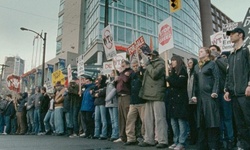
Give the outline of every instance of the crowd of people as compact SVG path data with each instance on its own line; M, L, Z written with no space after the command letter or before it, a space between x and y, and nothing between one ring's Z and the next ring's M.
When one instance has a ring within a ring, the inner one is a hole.
M145 54L138 48L138 59L132 59L131 62L124 60L122 62L122 71L113 70L110 75L100 75L95 79L86 75L80 88L74 79L66 86L56 83L54 93L47 93L45 87L37 87L26 93L21 93L14 97L10 93L0 99L0 133L5 134L32 135L50 135L61 136L66 135L71 138L81 137L91 139L108 140L112 142L123 142L125 146L133 145L137 144L142 147L154 146L157 148L168 148L176 150L184 150L187 146L196 144L198 150L217 150L223 147L230 150L237 146L239 150L250 150L250 102L249 98L250 94L250 56L248 48L243 47L243 41L245 37L244 30L237 28L226 33L230 37L235 49L231 52L221 52L220 48L216 45L200 48L198 59L194 58L190 58L186 64L181 56L175 55L171 57L171 62L168 67L165 62L155 50ZM166 74L166 66L170 71Z

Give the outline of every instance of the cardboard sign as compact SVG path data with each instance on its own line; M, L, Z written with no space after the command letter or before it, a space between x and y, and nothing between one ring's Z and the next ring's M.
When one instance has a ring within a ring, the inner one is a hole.
M61 70L58 70L52 73L52 83L54 87L58 81L60 81L62 86L63 85L65 84L65 79L63 74Z
M158 26L158 39L159 49L159 53L162 53L173 48L174 48L173 32L172 25L172 18L170 15L170 17L161 22Z
M129 55L133 55L135 53L136 49L136 48L140 48L144 43L145 45L145 41L143 37L144 36L140 36L137 40L132 43L127 49L127 53L128 51Z
M105 52L107 60L111 60L112 58L116 56L117 53L116 52L115 46L111 30L110 25L109 25L103 29L102 33L103 45L105 49Z

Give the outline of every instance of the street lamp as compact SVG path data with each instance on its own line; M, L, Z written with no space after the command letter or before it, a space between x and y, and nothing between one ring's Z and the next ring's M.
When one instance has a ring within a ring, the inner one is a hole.
M43 43L43 52L42 67L42 87L44 84L44 80L45 66L45 59L46 45L46 37L47 33L45 32L43 37L42 34L40 34L37 32L30 29L28 29L23 27L19 28L23 31L29 31L34 33L40 37L41 39L42 37Z

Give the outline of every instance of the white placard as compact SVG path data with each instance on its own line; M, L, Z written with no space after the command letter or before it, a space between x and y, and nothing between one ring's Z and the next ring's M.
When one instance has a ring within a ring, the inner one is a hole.
M211 44L212 45L216 45L220 47L221 50L223 46L223 32L221 31L218 32L210 36Z
M159 49L159 53L162 53L173 48L174 48L173 32L172 25L172 18L170 15L170 17L161 22L158 26L158 39Z
M111 30L110 25L109 25L103 29L102 32L103 45L105 49L105 52L107 60L110 60L115 57L117 53L116 52L115 46Z
M71 64L69 64L67 68L68 80L68 84L72 79L72 75Z
M124 53L120 53L115 56L117 57L114 57L115 66L118 71L120 72L122 70L121 66L122 60L127 60L125 51ZM108 61L110 62L104 62L103 65L103 71L102 69L103 74L107 74L111 72L114 68L113 61Z
M83 54L78 57L77 58L77 76L80 76L84 74L84 59L82 58L84 58Z

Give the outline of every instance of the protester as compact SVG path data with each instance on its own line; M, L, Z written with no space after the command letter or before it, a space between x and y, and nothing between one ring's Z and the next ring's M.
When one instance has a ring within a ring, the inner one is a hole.
M126 127L127 115L129 110L130 96L131 92L130 81L130 76L133 71L130 67L130 62L126 60L122 60L122 61L121 65L123 70L119 73L121 74L115 78L116 83L116 87L118 95L118 114L119 132L119 139L113 142L121 142L121 141L125 143L127 141L126 132Z
M36 87L35 91L34 100L34 108L35 106L34 113L34 131L36 135L40 135L42 131L41 128L41 124L44 122L41 122L41 114L40 110L42 98L41 89L40 87Z
M80 136L79 135L79 129L78 116L80 108L81 102L81 98L80 98L78 93L79 91L79 87L77 83L76 85L76 78L74 78L74 79L70 81L68 89L68 99L70 103L69 108L69 118L71 123L71 127L67 129L70 130L71 135L69 137L71 138Z
M45 116L44 121L45 131L45 135L50 135L55 133L54 120L54 102L55 94L50 94L49 96L50 100L49 104L49 108Z
M6 134L9 134L13 131L11 131L12 129L11 128L12 124L11 126L11 121L14 117L16 113L13 102L12 97L12 95L11 94L7 94L6 97L6 101L7 99L8 103L5 110L3 114L4 114L4 119L6 127Z
M138 120L138 116L139 116L141 124L141 136L144 136L145 131L144 124L144 117L145 101L141 98L139 96L139 92L141 88L142 84L142 77L143 79L142 69L139 65L138 61L135 58L131 63L133 71L130 76L131 80L131 93L129 111L127 117L126 128L127 142L123 145L132 145L137 144L136 135L136 121Z
M220 130L220 137L221 143L220 141L221 146L225 145L223 143L225 140L226 146L225 148L229 150L233 149L234 136L233 131L233 114L232 105L231 101L225 101L224 97L223 99L224 93L224 89L226 77L227 63L227 58L222 56L220 53L221 53L220 47L219 47L216 45L212 45L208 48L211 52L211 53L215 58L214 60L217 65L219 69L219 93L218 97L220 105L220 117L221 121Z
M29 134L33 135L35 134L34 131L35 131L34 124L34 102L35 98L34 100L35 89L31 89L29 92L28 100L26 104L25 102L26 110L27 110L26 119L27 117L28 130L26 134L29 135Z
M119 75L119 73L118 71L114 70L113 70L110 75L110 79L107 81L106 94L105 102L105 107L108 108L111 121L112 131L111 138L110 136L110 141L112 141L112 142L118 139L119 139L119 135L118 118L118 104L117 91L115 87L116 86L114 81L115 75L115 71L116 71L116 74Z
M226 79L225 89L225 93L224 97L226 101L232 101L233 105L234 119L235 119L238 135L238 141L237 145L239 150L245 150L250 149L250 98L249 100L250 92L250 56L248 47L243 47L245 35L245 32L240 28L236 28L230 31L227 31L227 35L230 36L231 42L234 43L234 49L231 53L228 58L228 67Z
M45 87L42 87L41 90L42 98L41 96L40 109L40 114L41 130L41 131L43 135L45 131L44 120L45 117L49 108L50 99L49 96L46 91L47 91Z
M93 97L95 97L94 103L95 107L95 126L94 139L106 140L107 138L107 126L106 109L105 105L106 89L106 81L107 77L104 75L99 75L96 81L96 87L94 91L93 92Z
M81 115L83 120L86 125L86 128L85 135L82 137L86 138L90 138L92 139L94 135L94 116L93 117L95 107L94 106L94 97L92 95L93 90L94 92L95 84L93 84L93 79L91 77L87 76L86 78L85 76L85 86L84 84L85 89L83 93L82 94L82 102L80 110L81 110Z
M194 81L195 83L195 92L192 98L194 102L197 101L197 119L198 135L197 148L198 150L215 149L219 149L219 135L220 131L219 129L220 125L219 104L218 96L219 88L219 71L217 66L214 61L211 60L211 53L209 49L205 47L201 47L199 51L199 63L195 67Z
M63 113L63 104L65 93L65 89L61 83L62 82L57 82L56 85L56 93L54 103L55 110L54 111L54 117L55 131L55 135L60 136L64 135L64 130Z
M153 146L156 144L155 139L155 134L157 134L158 145L157 143L156 147L159 148L163 148L167 147L168 141L167 133L166 110L164 102L166 88L165 77L165 64L164 60L159 57L159 53L158 52L154 50L149 55L149 61L146 65L145 71L142 84L139 95L142 99L146 100L145 107L144 121L145 123L145 137L144 142L140 143L139 142L139 146L145 147L149 146Z
M28 93L24 92L25 93L21 94L21 99L20 97L17 101L18 104L17 105L17 130L16 134L23 135L26 133L26 124L27 126L26 119L26 109L25 104L27 101L28 97Z
M188 102L187 83L188 77L186 68L185 64L180 56L174 55L171 59L171 71L170 75L166 79L166 80L169 84L169 88L168 97L169 101L168 110L168 115L170 116L171 120L171 124L173 131L174 136L173 139L174 144L173 144L169 147L170 149L181 150L185 149L187 136L187 128L188 108Z
M197 138L197 106L197 102L195 102L192 100L192 96L194 92L194 69L195 67L198 63L197 59L193 58L190 58L188 61L187 65L188 69L188 81L187 88L189 100L188 112L189 116L188 119L188 123L190 131L190 138L189 145L193 145L196 144Z

